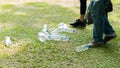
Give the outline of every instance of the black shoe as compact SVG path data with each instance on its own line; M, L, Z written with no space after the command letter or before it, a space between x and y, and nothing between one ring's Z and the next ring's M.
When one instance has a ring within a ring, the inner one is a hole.
M111 40L117 37L117 36L114 32L113 34L106 36L105 35L104 42L105 43L106 43Z
M69 24L72 26L75 27L86 27L86 24L85 23L80 21L80 19L78 19L74 22Z

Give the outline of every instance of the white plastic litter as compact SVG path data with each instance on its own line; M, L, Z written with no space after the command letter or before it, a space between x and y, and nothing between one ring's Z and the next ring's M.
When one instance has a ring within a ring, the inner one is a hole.
M54 29L51 33L52 34L58 34L59 32L63 32L74 33L75 31L75 30L71 28L67 28L69 27L64 23L63 22L58 24L58 28Z
M45 35L44 33L40 32L38 35L39 39L41 42L45 42L46 40L50 40L63 41L70 41L70 37L63 35Z
M47 29L47 24L44 24L42 31L44 34L49 35L49 33Z
M38 35L38 37L41 42L45 42L47 38L47 35L45 33L41 32L39 32Z
M5 38L5 42L6 46L10 46L12 44L9 36L6 36Z
M63 35L48 35L48 40L52 40L61 41L70 41L70 37Z
M46 40L50 40L63 41L70 41L71 38L70 37L65 35L59 34L61 32L65 32L74 33L75 31L75 30L71 28L67 28L69 27L64 23L63 22L58 24L58 28L52 28L48 29L47 24L44 24L42 31L38 33L38 37L41 42L45 42Z
M68 28L67 24L66 24L63 22L62 22L58 24L58 28Z
M81 52L89 49L89 46L85 44L86 45L77 46L76 48L76 52Z

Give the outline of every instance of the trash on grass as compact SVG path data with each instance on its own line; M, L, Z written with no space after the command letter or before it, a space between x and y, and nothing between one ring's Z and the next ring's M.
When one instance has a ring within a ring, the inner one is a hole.
M10 46L12 44L9 36L6 36L5 39L5 44L6 46Z
M75 31L75 30L71 28L68 28L66 24L62 22L63 23L59 23L58 26L58 28L52 28L48 29L47 26L47 24L44 24L42 31L38 33L38 37L41 42L45 42L46 40L50 40L63 41L70 41L70 37L65 35L60 34L58 33L63 32L74 33Z

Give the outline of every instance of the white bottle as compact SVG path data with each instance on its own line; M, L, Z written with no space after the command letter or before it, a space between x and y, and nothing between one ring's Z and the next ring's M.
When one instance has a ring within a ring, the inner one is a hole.
M41 42L45 42L47 39L48 38L46 34L42 32L39 32L38 34L38 38Z
M68 28L62 28L61 31L70 33L74 33L76 31L74 29Z
M5 42L6 46L10 46L11 44L11 42L10 37L6 36L5 38Z
M76 48L76 52L79 52L87 50L89 47L88 45L80 45L82 46L77 46Z
M58 24L58 28L60 32L64 32L73 33L75 32L75 30L71 28L68 28L67 23L66 25L63 21L62 23Z
M44 34L49 35L49 33L47 29L47 24L44 24L42 31Z
M53 30L53 32L52 30L50 34L55 35L56 35L61 31L58 29L59 28Z
M61 41L70 41L70 37L63 35L49 35L48 38L48 40L52 40Z
M58 28L68 28L67 24L66 24L63 22L62 22L58 24Z

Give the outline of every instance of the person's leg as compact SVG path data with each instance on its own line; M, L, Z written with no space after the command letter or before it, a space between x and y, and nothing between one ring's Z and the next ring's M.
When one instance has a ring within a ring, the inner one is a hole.
M84 17L85 15L86 10L87 0L80 0L80 18L78 19L74 22L70 23L71 26L76 27L85 27L86 25Z
M103 42L103 38L101 37L103 37L104 29L104 21L105 9L106 5L104 4L107 4L107 0L94 0L92 1L93 3L92 7L91 5L92 8L91 13L93 21L94 26L93 31L93 37L94 41L99 42ZM105 1L106 1L106 2L105 3Z
M117 36L115 32L110 24L108 20L108 18L105 14L104 18L105 20L104 21L105 23L104 28L105 26L104 31L105 35L104 42L105 43L111 40L112 39L116 38Z
M107 5L109 2L109 0L93 0L91 3L91 8L90 12L91 10L91 14L93 21L94 26L93 29L93 37L94 41L92 41L92 43L96 43L96 45L98 44L99 46L99 42L100 44L104 42L103 40L103 36L105 25L104 27L105 23L104 20L105 22L106 18L104 18L105 14L105 10L107 6ZM95 44L91 44L91 47L93 45L94 47Z
M81 13L80 18L81 22L85 21L84 20L85 12L86 12L87 0L80 0L80 15Z
M108 18L105 14L104 19L104 32L106 35L111 34L115 32L110 24L108 20Z

